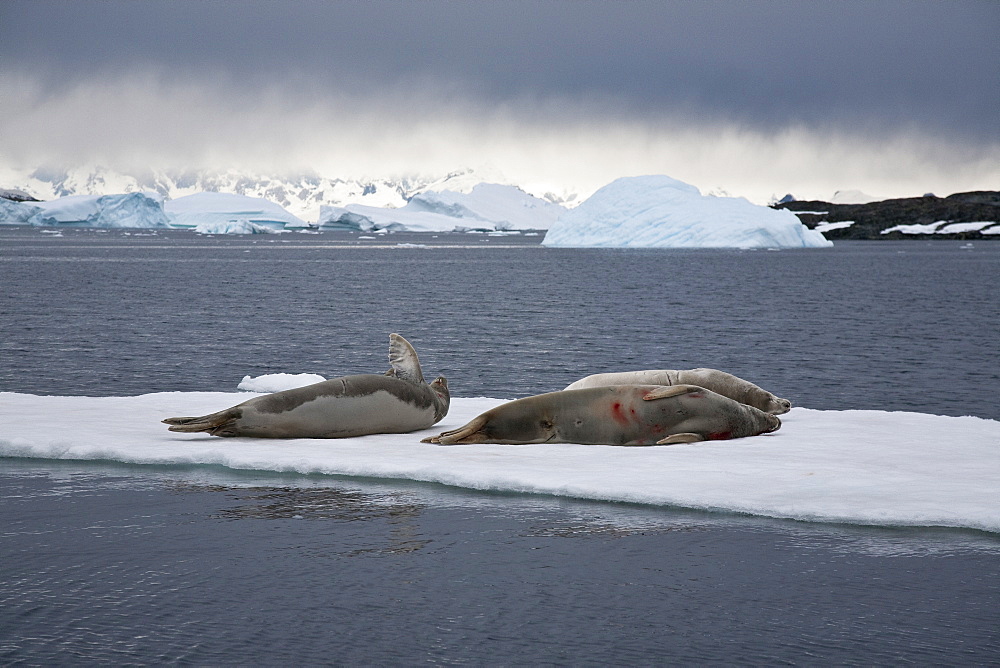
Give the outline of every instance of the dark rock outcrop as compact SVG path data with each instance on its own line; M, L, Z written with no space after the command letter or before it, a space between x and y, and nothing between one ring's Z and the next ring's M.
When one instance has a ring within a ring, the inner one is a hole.
M984 230L1000 227L1000 191L976 191L959 193L942 198L931 195L912 198L893 199L863 204L837 204L819 201L794 201L776 203L773 208L791 210L811 230L821 223L854 222L850 226L822 231L825 237L832 240L845 239L1000 239L1000 234L983 234ZM936 233L929 229L927 233L882 232L900 225L932 225L936 230L951 223L993 222L983 229L949 234Z
M23 190L14 188L0 188L0 198L16 202L35 202L41 201Z

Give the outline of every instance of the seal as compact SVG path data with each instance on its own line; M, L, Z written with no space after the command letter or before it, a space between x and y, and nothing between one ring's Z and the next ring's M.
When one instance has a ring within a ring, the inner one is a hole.
M775 395L746 380L725 372L708 368L698 368L687 370L646 370L626 372L594 374L576 381L565 388L567 390L614 385L633 384L674 386L683 384L696 385L713 391L724 396L774 415L786 414L791 408L791 402Z
M440 376L430 384L425 382L417 355L411 344L394 332L390 337L389 357L391 369L383 375L375 374L351 375L332 379L294 389L259 396L225 410L199 417L176 417L163 420L173 432L203 432L222 437L296 438L339 438L381 433L405 433L429 427L441 420L449 412L450 396L446 379Z
M673 386L647 385L619 385L553 392L511 401L481 414L459 429L448 431L422 441L446 445L486 443L510 444L561 443L623 445L664 445L746 437L776 431L782 422L775 416L698 386L682 384Z

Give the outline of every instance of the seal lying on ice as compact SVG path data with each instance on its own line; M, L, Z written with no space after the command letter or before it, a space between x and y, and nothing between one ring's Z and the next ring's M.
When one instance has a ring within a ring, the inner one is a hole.
M441 376L428 385L424 380L416 352L407 340L395 333L390 335L390 369L385 375L367 374L346 376L254 398L223 411L199 417L176 417L163 420L174 432L207 432L212 435L226 437L297 438L339 438L381 433L404 433L429 427L441 420L449 411L450 397L446 379Z
M462 427L422 441L447 445L485 443L513 444L564 443L622 445L662 445L737 438L776 431L781 425L780 418L706 389L692 385L659 386L649 385L617 385L548 393L512 401L485 412Z
M625 385L630 384L674 386L684 384L700 386L737 401L775 415L784 414L790 410L791 402L775 395L750 382L728 373L711 368L698 368L687 370L647 370L626 372L594 374L576 381L565 388L566 390L615 385Z

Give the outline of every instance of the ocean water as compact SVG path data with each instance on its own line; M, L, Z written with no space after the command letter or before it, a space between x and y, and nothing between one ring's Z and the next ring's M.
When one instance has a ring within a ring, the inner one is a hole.
M415 483L241 473L206 467L148 467L4 459L0 461L0 664L439 664L646 665L654 663L753 664L805 663L986 665L1000 663L1000 538L976 532L834 526L523 495L477 493ZM956 242L840 242L832 249L797 251L546 250L538 237L396 234L369 240L347 233L205 238L189 232L0 229L0 391L108 396L164 391L233 390L244 375L314 372L329 376L385 369L388 332L402 332L418 349L426 375L447 375L453 395L513 398L557 389L588 373L626 369L715 367L740 375L804 407L827 409L875 408L1000 419L1000 244Z

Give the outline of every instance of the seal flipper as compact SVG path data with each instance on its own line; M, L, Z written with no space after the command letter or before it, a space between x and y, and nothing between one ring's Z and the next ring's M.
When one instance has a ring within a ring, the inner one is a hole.
M643 396L643 400L648 401L673 397L704 389L693 385L673 385L659 387L647 393Z
M688 432L671 435L657 442L656 445L667 445L698 442L706 440L705 437L700 434Z
M238 436L235 424L242 415L242 410L235 407L223 411L199 417L181 417L167 418L161 421L172 426L168 427L168 431L189 433L202 432L207 432L215 436Z
M483 429L488 420L483 414L475 418L464 426L457 429L446 431L436 436L422 439L421 442L443 445L464 444L483 443L482 434L479 439L468 440Z
M399 334L393 333L390 336L389 358L392 375L400 379L418 383L425 382L417 355L411 344Z

